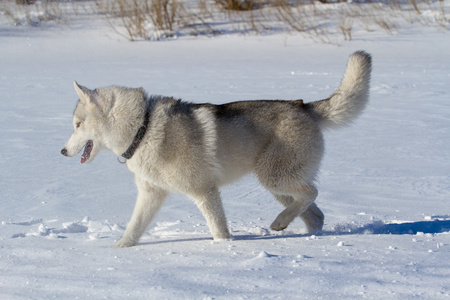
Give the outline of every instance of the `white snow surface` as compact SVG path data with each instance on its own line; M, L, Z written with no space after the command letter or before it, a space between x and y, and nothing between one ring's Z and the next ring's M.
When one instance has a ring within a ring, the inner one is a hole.
M41 28L11 27L0 17L0 267L0 299L208 299L450 299L450 41L448 31L417 25L400 34L387 36L380 32L353 32L353 41L340 45L318 44L297 34L278 33L256 36L187 37L159 42L128 42L100 23L84 21ZM326 154L321 169L317 202L325 214L324 232L308 236L300 219L296 220L282 233L271 232L269 225L282 209L251 175L223 189L222 194L233 239L217 242L212 240L205 221L191 200L181 195L172 195L136 247L115 250L110 247L123 233L133 208L136 191L131 173L105 150L89 165L80 165L79 157L68 159L59 153L72 131L71 119L77 98L72 86L73 79L90 88L115 84L145 88L149 93L176 96L188 101L219 103L250 99L302 99L309 101L326 98L338 86L349 54L362 48L374 56L370 104L364 114L352 126L326 132Z

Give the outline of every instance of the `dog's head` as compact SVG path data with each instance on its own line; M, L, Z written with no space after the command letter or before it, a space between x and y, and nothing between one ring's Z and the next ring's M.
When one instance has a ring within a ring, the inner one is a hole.
M74 86L79 98L78 103L74 112L73 123L74 130L72 135L67 142L61 153L65 156L71 157L77 155L84 146L84 151L81 157L81 163L90 163L103 148L109 149L119 156L126 150L132 142L137 131L142 124L147 103L147 96L142 88L129 88L117 86L104 87L93 90L81 86L74 82Z
M95 90L90 90L74 82L74 86L79 98L78 103L74 112L73 121L74 130L71 136L61 151L64 156L72 157L78 154L84 146L84 151L81 157L81 163L88 163L94 160L95 157L104 146L104 140L102 134L105 124L105 123L101 121L105 119L101 98Z

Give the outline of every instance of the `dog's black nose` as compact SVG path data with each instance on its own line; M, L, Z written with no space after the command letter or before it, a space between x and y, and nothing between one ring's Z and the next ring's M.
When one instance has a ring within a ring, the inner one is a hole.
M61 154L65 156L67 156L67 150L68 149L64 148L61 150Z

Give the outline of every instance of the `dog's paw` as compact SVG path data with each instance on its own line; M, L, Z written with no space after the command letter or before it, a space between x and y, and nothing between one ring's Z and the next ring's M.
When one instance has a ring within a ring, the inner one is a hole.
M229 233L230 232L223 232L225 233L214 234L213 237L214 241L229 240L231 239L231 237Z
M270 228L275 231L281 231L285 229L289 224L290 223L284 224L278 220L278 218L271 224Z
M113 245L113 248L123 248L135 246L137 243L136 241L132 241L128 240L121 238L123 239L121 239Z
M318 219L309 220L309 222L305 222L307 229L308 233L310 234L317 233L321 232L324 224L323 218L322 220L317 218Z
M213 236L213 241L216 242L228 242L233 240L233 239L230 235L229 237L223 238L214 238Z
M318 207L314 204L313 204L300 216L305 223L306 226L309 234L310 234L321 232L324 224L324 215Z
M288 207L279 214L273 222L270 227L272 230L279 231L283 230L288 227L291 222L293 221L296 216L298 216L298 208L294 206L289 206L291 207Z

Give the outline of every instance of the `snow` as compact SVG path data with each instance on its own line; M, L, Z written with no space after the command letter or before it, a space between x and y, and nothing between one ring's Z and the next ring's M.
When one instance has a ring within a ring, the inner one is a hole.
M189 37L158 42L128 42L100 22L75 22L70 26L60 25L41 28L11 27L0 17L0 206L0 299L341 299L358 298L381 299L448 299L450 295L450 147L449 143L450 113L450 42L448 31L417 25L400 34L387 36L380 32L355 31L351 42L336 45L316 43L297 34L227 35L215 38ZM136 192L132 176L111 153L102 152L91 165L83 166L77 158L69 159L59 153L71 133L71 116L77 98L71 84L73 80L92 88L114 84L144 88L151 94L173 95L190 101L220 103L243 99L292 99L317 100L329 96L339 83L349 54L360 48L373 54L374 65L370 104L363 116L350 127L325 132L327 152L321 168L318 203L326 217L323 234L306 235L303 223L297 219L282 233L270 231L269 226L281 208L253 177L249 176L223 189L222 193L233 240L213 241L203 218L191 200L181 195L171 195L137 247L116 250L110 247L123 233L133 208Z

